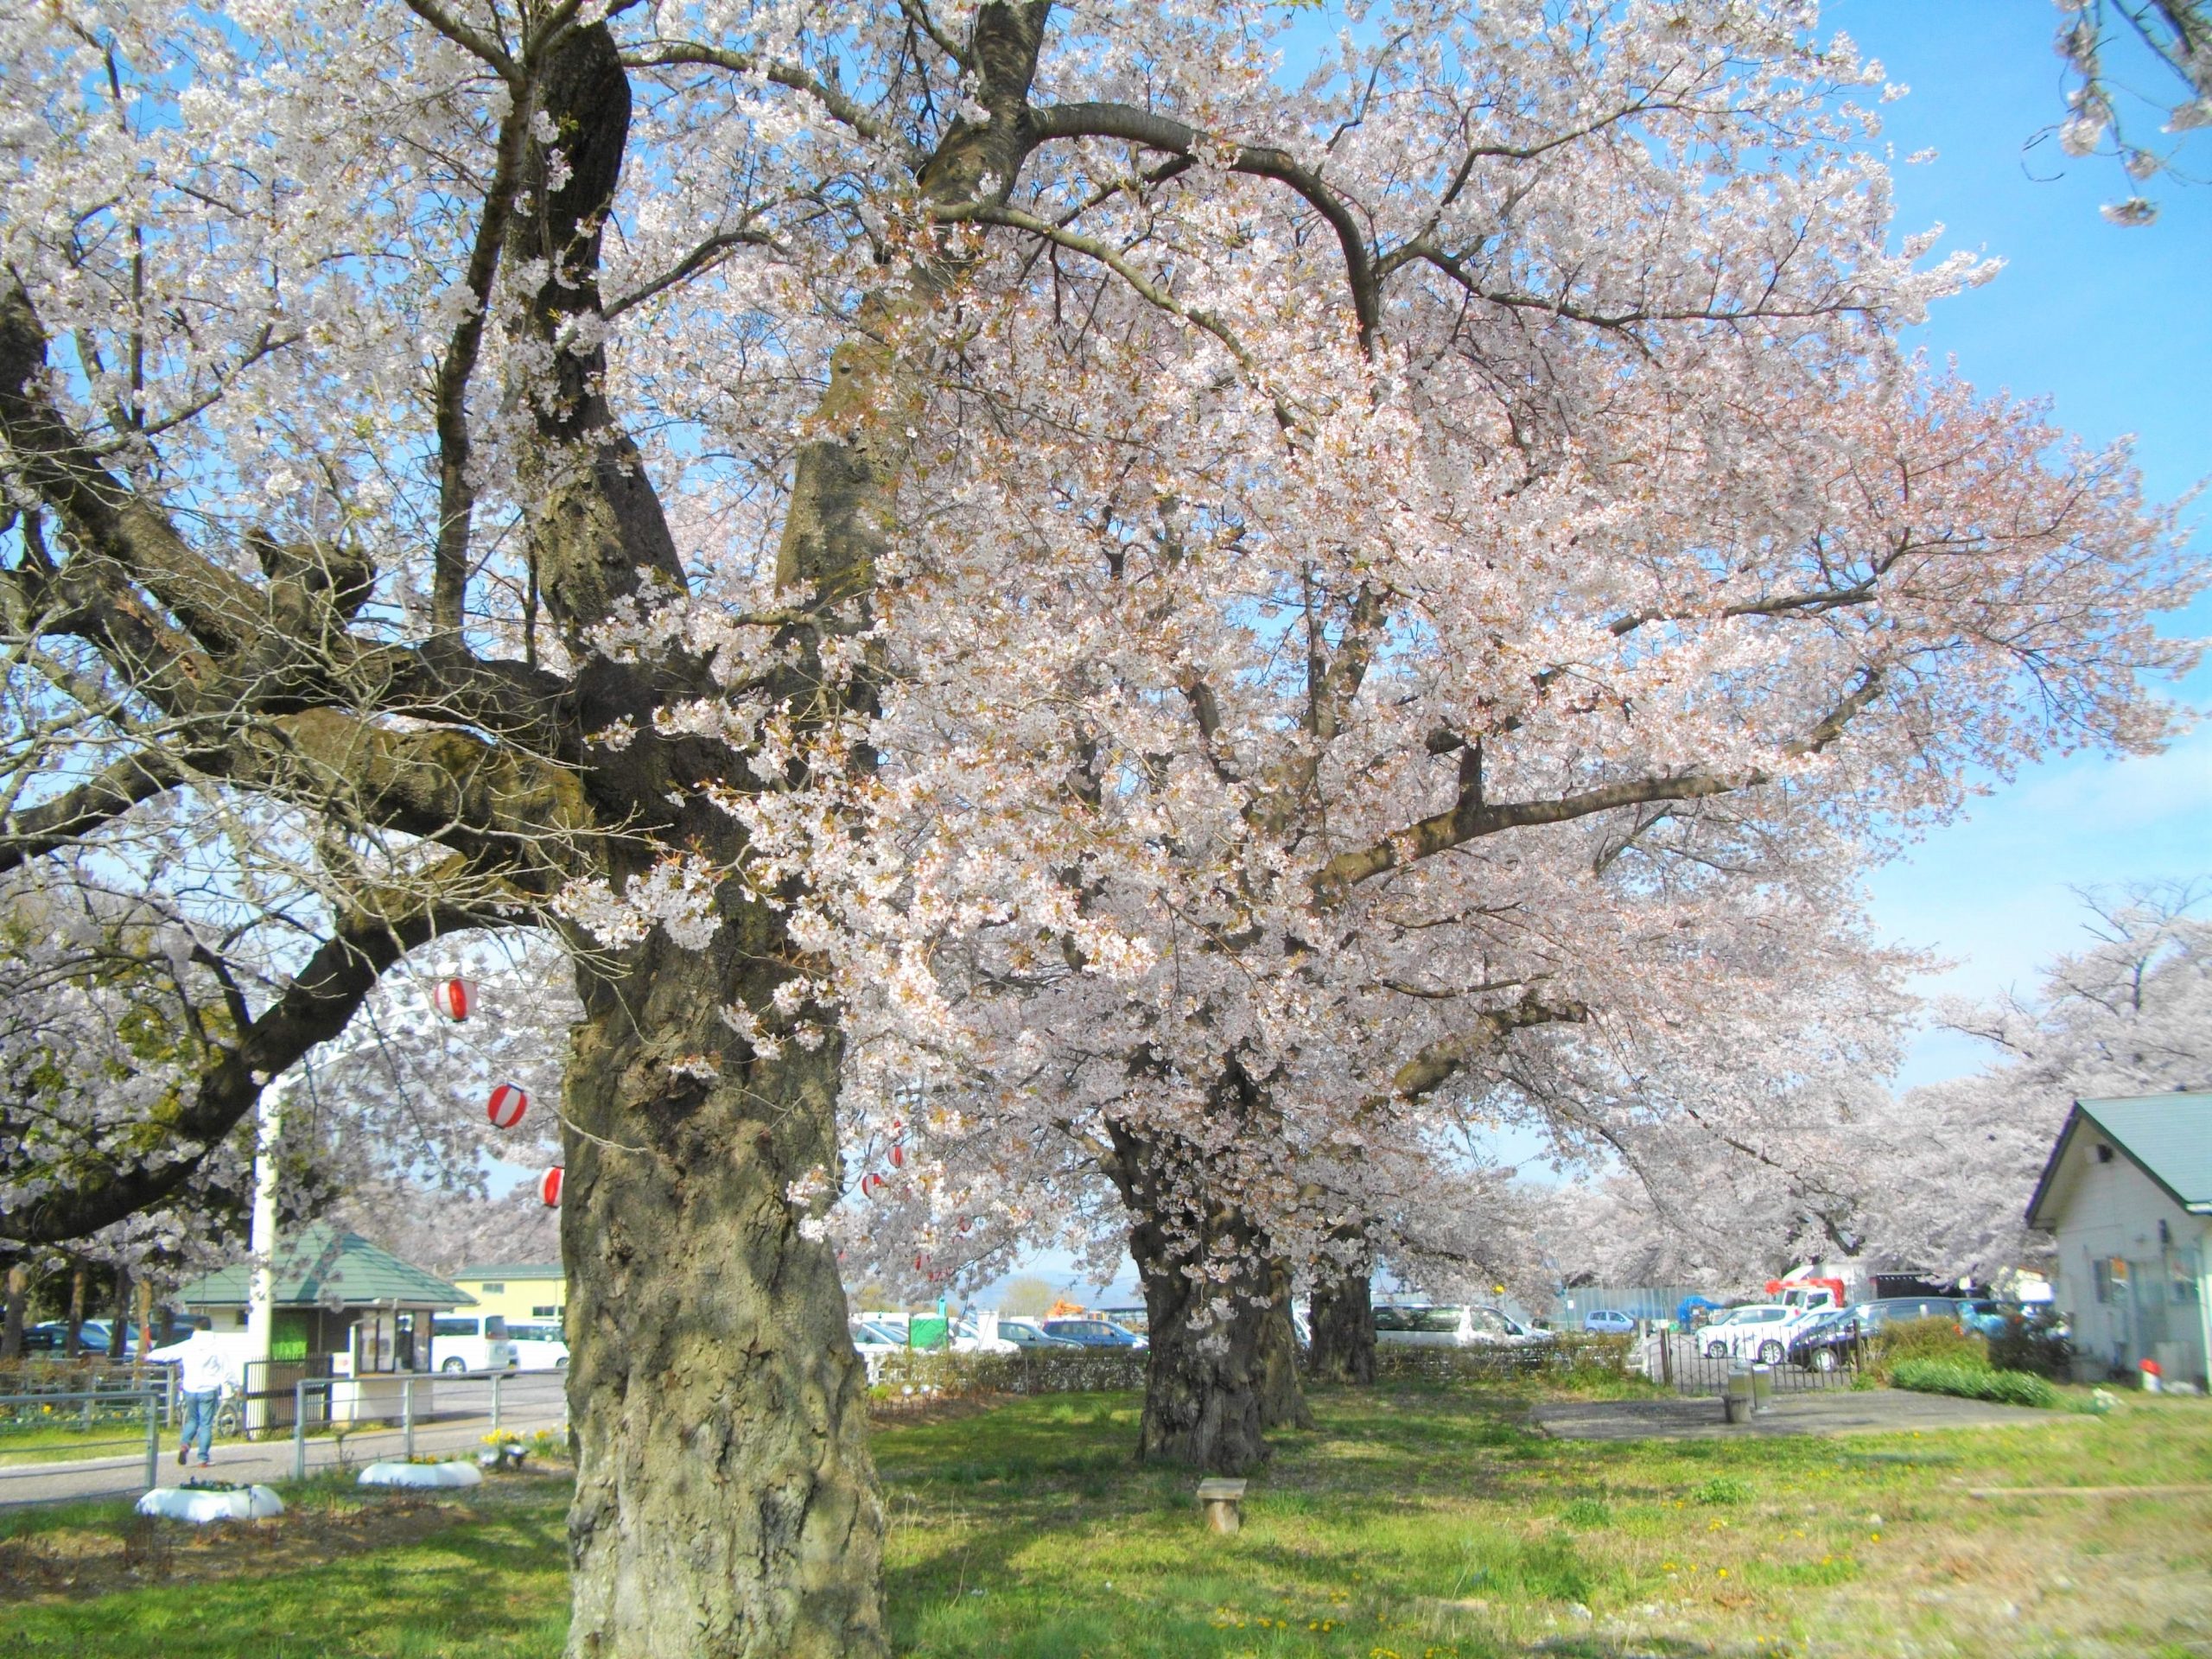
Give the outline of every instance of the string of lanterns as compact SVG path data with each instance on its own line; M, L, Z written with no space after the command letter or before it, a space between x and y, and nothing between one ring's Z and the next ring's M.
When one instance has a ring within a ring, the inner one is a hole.
M465 978L454 975L441 980L432 989L432 1003L437 1012L456 1025L468 1019L478 1005L477 988ZM487 1119L497 1128L509 1131L520 1124L529 1107L529 1096L524 1089L508 1082L494 1086L485 1104ZM557 1166L544 1171L537 1185L541 1202L549 1208L559 1208L564 1169Z
M479 999L476 986L457 975L441 980L433 988L432 1000L435 1010L454 1024L464 1021L475 1011ZM493 1089L486 1103L486 1117L495 1128L509 1131L519 1126L529 1107L529 1095L518 1085L504 1082ZM560 1207L564 1169L557 1165L542 1173L537 1189L541 1201L549 1208ZM893 1171L905 1168L904 1121L894 1120L890 1126L893 1138L886 1156ZM859 1189L863 1198L870 1200L891 1185L891 1179L880 1171L870 1171L862 1176ZM963 1235L969 1231L974 1217L961 1217L957 1230ZM927 1272L927 1256L916 1257L915 1271Z

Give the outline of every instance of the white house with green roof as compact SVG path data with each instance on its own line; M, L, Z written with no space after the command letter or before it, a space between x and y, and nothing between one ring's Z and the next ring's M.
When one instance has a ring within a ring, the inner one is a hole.
M2028 1209L2029 1224L2056 1236L2055 1300L2070 1320L2082 1380L2136 1375L2143 1360L2154 1360L2166 1380L2206 1388L2212 1340L2212 1092L2195 1091L2144 1096L2078 1100L2070 1110Z

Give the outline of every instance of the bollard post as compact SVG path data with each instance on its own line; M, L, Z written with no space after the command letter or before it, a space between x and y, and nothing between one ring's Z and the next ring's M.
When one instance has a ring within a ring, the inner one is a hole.
M500 1397L502 1374L496 1370L492 1373L490 1383L491 1395L490 1413L490 1424L492 1431L496 1434L501 1425L501 1403Z
M156 1396L149 1393L142 1400L145 1432L145 1485L149 1491L158 1484L159 1447L159 1421L156 1412Z
M307 1421L305 1400L308 1382L302 1377L295 1382L295 1414L293 1430L294 1451L294 1480L304 1480L306 1474L306 1427Z
M404 1455L410 1461L415 1455L413 1376L410 1375L402 1378Z

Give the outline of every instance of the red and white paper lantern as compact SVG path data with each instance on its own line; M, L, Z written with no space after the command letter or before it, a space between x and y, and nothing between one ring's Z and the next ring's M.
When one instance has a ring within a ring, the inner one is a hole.
M529 1098L524 1090L512 1084L501 1084L493 1090L487 1101L486 1113L490 1122L499 1129L509 1129L518 1126L526 1112Z
M434 1004L438 1011L451 1021L459 1022L466 1020L474 1010L476 1003L476 988L465 979L455 976L441 981L435 988L433 995Z
M888 1154L889 1160L894 1168L902 1167L904 1161L903 1147L894 1143L890 1148Z
M544 1171L538 1185L538 1191L541 1200L547 1207L558 1207L561 1202L563 1173L562 1166L556 1166Z

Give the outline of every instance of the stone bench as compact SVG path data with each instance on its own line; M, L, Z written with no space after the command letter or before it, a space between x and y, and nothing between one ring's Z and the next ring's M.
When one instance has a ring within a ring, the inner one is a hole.
M1207 1525L1215 1532L1226 1535L1236 1534L1241 1529L1241 1503L1249 1483L1243 1478L1211 1478L1199 1483L1197 1497L1203 1510Z

